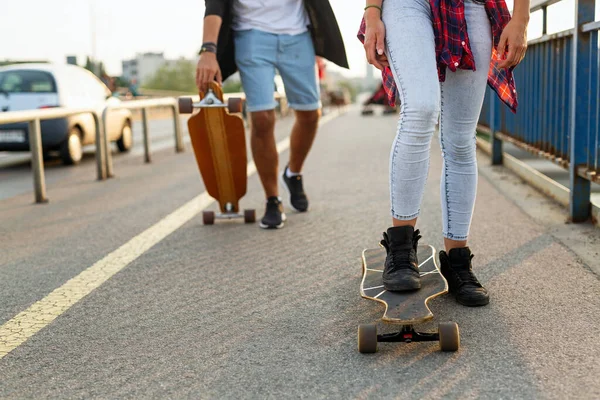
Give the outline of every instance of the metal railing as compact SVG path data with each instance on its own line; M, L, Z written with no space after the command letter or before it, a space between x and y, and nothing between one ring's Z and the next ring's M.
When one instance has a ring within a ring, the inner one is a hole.
M179 153L184 151L177 100L173 98L158 99L138 100L105 107L101 113L94 109L76 109L60 108L7 112L0 114L0 125L16 123L29 123L28 135L32 162L32 168L34 183L34 195L36 203L44 203L48 202L46 191L40 121L68 117L81 114L91 114L95 122L95 152L97 175L97 180L104 180L114 176L112 158L107 129L107 117L110 110L123 109L142 109L142 119L145 155L145 162L151 162L147 110L152 108L167 107L172 108L175 139L175 151Z
M105 141L102 119L98 115L97 110L91 109L77 109L56 108L50 109L9 112L0 114L0 124L25 123L29 124L28 134L32 163L32 170L33 174L35 203L45 203L49 201L46 192L42 147L42 143L40 121L68 117L83 114L91 114L95 122L96 137L95 141L96 149L96 154L97 176L98 180L102 180L106 179L106 147L102 145Z
M479 122L480 128L489 129L493 164L502 164L502 141L508 141L535 154L548 159L569 170L570 178L570 191L569 208L571 219L575 222L586 221L590 216L591 181L600 182L600 151L599 130L600 103L598 35L600 21L594 21L595 9L595 0L580 0L576 2L575 28L553 34L547 34L547 7L561 0L533 0L531 11L542 11L543 25L542 37L529 41L527 56L514 71L519 97L519 109L516 116L497 99L495 94L488 88Z
M184 151L184 147L181 129L180 118L177 98L164 98L127 101L117 105L106 106L101 113L94 109L75 109L61 108L8 112L0 114L0 125L25 122L30 124L28 130L34 182L35 203L48 203L46 191L40 121L51 119L64 118L81 114L91 114L95 122L95 144L96 150L95 154L98 180L104 180L114 176L107 121L109 112L120 109L142 110L142 126L144 141L144 159L146 163L151 163L151 157L147 109L167 107L172 110L175 145L175 151L179 153ZM287 97L276 92L275 96L280 105L280 111L283 116L287 113ZM225 99L229 97L238 97L245 98L245 93L230 93L224 95Z
M175 151L178 153L184 151L183 139L181 132L178 104L177 100L173 98L163 98L159 99L134 100L122 103L118 105L111 105L106 107L102 113L102 119L105 132L104 136L108 137L106 132L107 128L107 119L109 111L122 109L135 110L142 110L142 123L144 143L144 159L146 163L151 163L151 157L148 119L147 114L147 110L153 108L169 107L172 111L175 142ZM110 177L114 176L112 164L112 155L108 148L108 143L106 153L107 157L107 175Z

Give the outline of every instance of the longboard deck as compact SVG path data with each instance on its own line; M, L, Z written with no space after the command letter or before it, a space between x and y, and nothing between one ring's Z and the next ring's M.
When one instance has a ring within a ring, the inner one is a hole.
M382 320L391 323L407 325L417 324L432 319L433 315L427 304L432 299L448 292L447 282L440 271L436 261L435 250L431 245L419 245L417 253L421 278L421 288L415 291L407 292L390 292L383 288L382 274L387 251L382 247L374 249L365 249L362 254L363 264L363 278L361 282L360 291L362 297L382 303L386 306L385 312Z
M247 186L247 160L244 123L241 116L229 114L225 108L201 108L198 112L189 118L188 123L189 132L196 160L204 183L208 193L219 202L221 212L226 212L225 205L230 202L233 206L233 212L239 212L239 200L246 194ZM219 99L223 100L222 90L215 83L212 88Z

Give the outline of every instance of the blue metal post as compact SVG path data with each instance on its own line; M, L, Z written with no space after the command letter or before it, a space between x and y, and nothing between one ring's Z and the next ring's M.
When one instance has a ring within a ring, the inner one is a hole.
M581 28L583 24L594 21L595 12L595 0L576 0L576 6L575 31L573 45L572 72L572 84L570 97L571 119L569 128L570 138L570 215L573 222L581 222L587 220L590 215L590 204L591 184L589 180L579 176L578 171L580 167L585 166L588 160L588 154L591 150L586 139L589 115L588 106L592 96L590 86L590 69L591 61L590 43L592 36L590 32L582 32Z
M489 118L490 136L492 165L503 165L503 155L502 140L496 137L496 121L497 117L496 96L494 92L488 89L489 90L488 94L490 97L490 113Z
M542 9L542 16L543 20L542 31L542 35L546 35L547 33L547 6L543 6Z

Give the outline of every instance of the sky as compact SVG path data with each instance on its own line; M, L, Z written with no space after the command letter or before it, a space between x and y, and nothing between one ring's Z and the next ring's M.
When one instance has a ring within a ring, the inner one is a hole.
M121 75L121 60L133 58L136 53L151 52L164 52L166 58L174 59L180 57L193 58L201 45L204 8L204 0L175 0L156 2L144 0L2 0L0 32L0 60L36 59L64 63L67 55L77 55L79 65L85 63L85 56L93 54L94 42L97 59L104 61L108 74ZM351 70L332 68L350 76L364 76L367 68L363 48L356 36L363 12L365 0L330 0L343 36ZM560 31L572 27L574 19L574 0L565 0L548 8L549 33ZM541 13L533 14L528 32L531 39L541 34ZM597 1L597 15L600 15L600 0ZM507 0L510 9L514 0Z

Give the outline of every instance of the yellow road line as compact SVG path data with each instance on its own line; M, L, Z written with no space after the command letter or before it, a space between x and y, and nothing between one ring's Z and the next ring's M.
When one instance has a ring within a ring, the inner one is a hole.
M91 266L28 308L0 326L0 359L1 359L49 324L75 304L162 240L189 221L215 201L207 192L203 192L167 216ZM289 137L277 143L277 152L281 153L289 148ZM247 175L251 176L257 171L253 161L247 164ZM336 113L324 117L321 121L321 125L340 115Z

